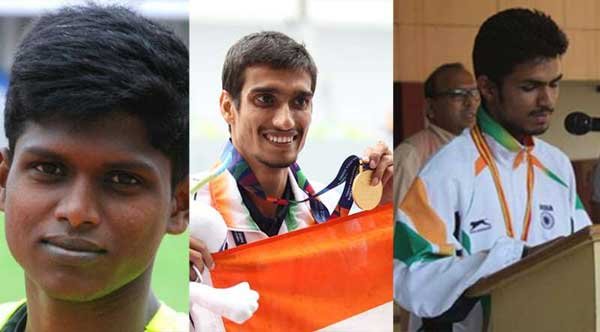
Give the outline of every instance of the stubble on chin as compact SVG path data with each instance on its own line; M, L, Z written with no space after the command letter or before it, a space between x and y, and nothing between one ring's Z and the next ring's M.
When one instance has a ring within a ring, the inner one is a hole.
M538 136L543 134L549 129L549 125L546 125L545 127L533 129L531 130L529 130L525 133L531 136Z
M265 166L269 168L276 169L282 169L287 168L293 164L296 161L295 158L292 160L267 160L258 156L256 157L257 161L258 161Z

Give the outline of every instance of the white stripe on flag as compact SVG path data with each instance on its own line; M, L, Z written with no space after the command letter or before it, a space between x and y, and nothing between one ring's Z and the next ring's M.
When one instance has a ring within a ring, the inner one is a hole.
M393 302L391 301L381 305L329 326L319 330L319 332L363 332L367 331L372 332L393 332Z

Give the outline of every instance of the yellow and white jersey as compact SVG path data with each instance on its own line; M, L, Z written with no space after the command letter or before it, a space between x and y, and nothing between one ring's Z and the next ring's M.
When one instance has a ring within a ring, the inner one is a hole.
M524 245L534 246L561 236L569 235L591 223L576 193L574 172L567 156L558 149L537 138L529 137L526 145L522 145L488 115L484 108L478 112L478 126L472 130L466 130L431 158L412 185L397 212L394 240L394 298L403 307L412 313L410 331L418 329L422 323L420 317L436 317L450 309L464 291L480 279L521 259ZM483 314L487 309L481 300L468 314L465 320L452 326L454 331L481 331Z
M161 302L159 309L145 327L144 332L189 332L188 315L176 311ZM22 330L19 326L25 327L24 321L27 319L27 309L25 300L0 304L0 331L15 332ZM23 323L20 323L21 319Z

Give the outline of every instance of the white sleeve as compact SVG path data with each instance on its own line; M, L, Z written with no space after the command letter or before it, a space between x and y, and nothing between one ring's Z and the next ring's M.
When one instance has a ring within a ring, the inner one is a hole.
M431 261L419 261L409 265L399 259L394 259L394 299L404 308L420 317L436 317L447 311L466 289L474 284L481 278L491 274L521 259L524 245L521 241L506 237L499 239L488 252L479 252L469 256L461 257L453 256L441 258Z
M190 199L190 207L189 228L190 236L203 241L211 253L217 252L222 250L226 241L227 233L227 226L221 214L216 209L211 206L209 187L205 186L192 193ZM199 180L206 176L206 171L205 173L192 174L190 186L194 187Z
M569 192L571 205L572 207L571 218L573 222L573 231L575 232L582 228L583 228L592 224L591 220L580 198L577 193L576 185L576 181L574 171L571 163L567 158L566 162L569 168ZM598 167L595 169L598 170Z
M473 184L468 177L460 174L446 174L428 171L426 167L412 184L396 215L394 238L394 298L403 307L419 317L436 317L448 310L467 288L476 283L479 279L495 272L521 259L524 246L522 241L506 237L500 238L486 251L469 253L454 236L455 230L455 212L461 216L469 205ZM462 251L462 256L457 256L458 251Z

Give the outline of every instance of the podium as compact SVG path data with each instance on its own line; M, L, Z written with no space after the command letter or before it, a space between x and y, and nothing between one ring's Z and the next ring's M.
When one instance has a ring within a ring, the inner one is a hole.
M490 331L498 332L509 331L600 331L600 225L587 227L568 237L562 239L510 266L480 281L467 290L466 296L476 296L491 295L491 314L489 323Z

